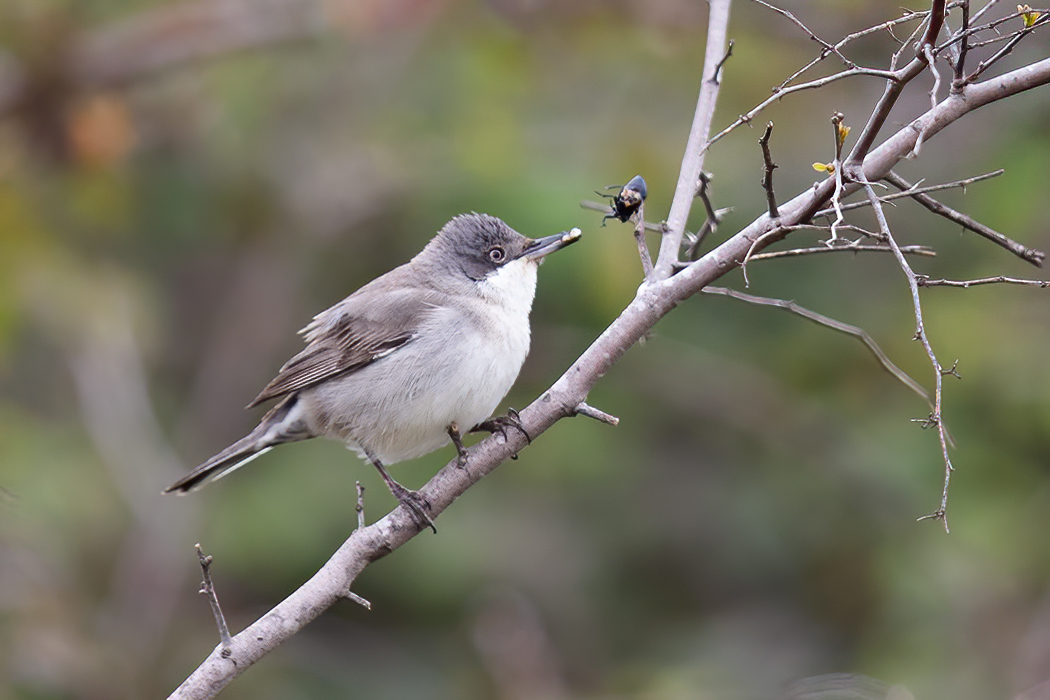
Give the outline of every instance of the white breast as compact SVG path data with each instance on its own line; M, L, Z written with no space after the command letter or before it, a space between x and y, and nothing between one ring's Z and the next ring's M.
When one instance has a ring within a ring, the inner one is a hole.
M477 284L477 294L458 298L455 306L448 305L434 308L412 341L364 369L302 393L302 398L314 404L330 418L314 428L319 433L345 441L361 453L364 446L386 464L422 456L449 443L446 427L453 422L464 432L490 417L511 388L528 353L530 341L529 316L536 286L537 262L520 259L507 264Z

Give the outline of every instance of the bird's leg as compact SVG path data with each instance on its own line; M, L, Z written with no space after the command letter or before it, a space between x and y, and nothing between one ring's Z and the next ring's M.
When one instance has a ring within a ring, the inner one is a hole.
M378 471L390 491L395 497L399 503L407 508L415 521L422 527L430 527L436 535L436 526L426 511L430 509L430 504L425 498L415 491L410 490L401 485L390 476L379 459L366 450L368 459Z
M506 429L509 427L518 430L526 439L529 444L531 444L531 437L525 429L521 422L519 413L513 408L509 408L506 416L495 416L474 426L469 432L478 432L485 431L494 434L498 431L503 437L505 441L507 438Z
M466 449L462 441L461 434L456 423L452 422L447 427L447 432L457 451L457 458L456 463L459 468L465 468L467 461Z

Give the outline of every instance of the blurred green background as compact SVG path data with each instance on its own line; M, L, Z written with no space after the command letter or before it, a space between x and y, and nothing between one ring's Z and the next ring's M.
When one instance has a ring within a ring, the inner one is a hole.
M230 626L238 631L294 589L324 562L355 526L354 481L364 482L369 521L395 504L372 470L336 443L315 441L283 447L206 491L184 498L161 497L161 488L251 428L260 413L241 410L301 343L293 331L361 284L410 258L453 214L490 212L531 237L580 226L585 239L543 266L533 317L533 350L506 405L523 407L552 382L632 298L641 275L631 229L578 206L596 189L643 173L649 184L648 218L666 216L699 86L707 6L695 0L489 0L208 0L3 0L0 17L0 698L155 698L169 693L217 644L192 545L215 555L214 575ZM467 494L439 519L440 536L424 535L366 570L354 586L374 610L344 601L228 687L223 698L546 698L774 698L797 680L837 671L872 676L918 698L1005 698L1050 678L1050 307L1047 290L999 286L923 291L929 337L946 366L958 357L962 380L945 384L946 417L958 443L949 509L951 531L916 518L937 508L943 476L935 436L910 421L927 413L923 403L881 370L859 343L780 312L713 297L696 298L676 309L596 387L589 401L623 420L616 429L585 419L565 420ZM1050 249L1042 204L1050 176L1050 101L1046 88L979 111L936 137L900 173L932 184L1006 167L1005 176L941 198L1031 247ZM789 299L868 330L898 364L929 387L932 373L917 342L904 278L890 257L830 255L752 265L750 292ZM831 159L831 112L859 128L883 85L866 77L786 99L759 118L775 120L776 191L785 200L819 178L810 163ZM815 54L815 44L789 23L752 3L735 4L716 130L728 124ZM940 256L913 264L933 277L1037 276L1039 271L910 202L888 212L899 241L935 246ZM714 237L718 242L764 210L757 129L740 128L708 155L715 206L735 208ZM805 0L791 9L828 40L894 17L898 3ZM451 448L394 468L399 481L417 487L451 457ZM851 58L884 68L895 43L882 33L855 44ZM931 78L924 76L903 97L888 130L926 109ZM1048 54L1045 33L1017 49L1008 67ZM801 232L787 242L810 246L820 234ZM853 220L874 228L870 211Z

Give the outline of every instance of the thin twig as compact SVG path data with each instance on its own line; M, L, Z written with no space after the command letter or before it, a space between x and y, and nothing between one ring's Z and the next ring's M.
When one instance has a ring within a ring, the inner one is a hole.
M844 117L842 113L836 112L831 119L834 134L835 156L831 166L835 180L835 189L831 200L835 213L835 217L830 226L830 235L827 245L834 245L838 239L838 227L844 223L844 218L842 210L842 202L844 182L844 170L841 158L841 154L844 143L843 125Z
M363 499L365 488L359 480L356 484L357 497L355 509L357 514L358 529L361 529L365 527L364 499Z
M1026 36L1042 26L1050 22L1050 13L1044 13L1032 24L1017 32L1010 40L1010 41L989 58L984 60L979 63L976 69L962 80L962 84L966 85L974 83L981 74L1000 60L1012 52L1013 48ZM1019 17L1021 12L1017 12Z
M618 426L620 419L617 417L593 407L585 402L581 402L574 409L573 415L583 415L603 423L613 426Z
M645 238L644 203L641 203L635 215L636 223L634 230L634 236L637 243L645 280L650 281L653 275L653 265L652 261Z
M715 84L719 84L721 72L726 63L732 55L734 44L734 40L729 40L727 50L723 57L716 66L714 75L711 79Z
M829 247L825 245L821 246L805 248L795 248L786 250L760 253L751 256L750 261L755 261L789 257L794 257L819 254L848 252L856 253L867 252L893 253L892 249L888 246L876 245L863 245L856 244L845 246ZM936 251L926 246L915 245L911 246L902 246L901 250L904 254L928 257L936 257Z
M955 210L922 193L912 190L912 184L891 170L883 179L901 190L928 210L960 225L995 243L1021 258L1040 268L1047 254L1039 250L1027 247L1019 243L962 213Z
M971 22L976 22L983 15L990 10L1000 2L1000 0L989 0L982 8L975 13L971 19Z
M699 229L696 234L686 234L686 238L688 242L684 256L688 262L696 259L696 256L705 238L716 229L721 221L725 216L733 211L733 207L728 207L711 211ZM702 197L706 208L710 208L710 202L705 193ZM678 264L676 261L675 265L678 270Z
M954 365L946 371L939 362L932 348L925 330L918 288L918 277L911 268L891 232L882 207L870 183L863 181L862 186L867 194L877 218L881 233L885 235L906 278L912 297L916 327L915 338L921 342L934 370L935 380L935 387L932 410L929 416L923 423L924 427L937 427L945 473L941 504L938 510L919 519L938 519L942 521L946 532L949 532L947 517L947 500L951 474L954 470L948 453L950 440L942 415L943 378L946 373L957 376Z
M232 639L218 600L210 573L210 569L213 559L211 555L204 555L201 546L198 542L195 546L203 576L199 593L207 597L215 619L220 637L221 655L226 658L230 655Z
M885 370L918 395L932 407L932 403L928 394L923 387L895 364L865 330L859 327L836 320L798 305L793 301L757 296L722 287L709 286L701 290L703 293L721 295L758 305L769 306L783 309L831 329L857 338L865 345Z
M965 64L969 48L969 37L967 33L970 26L970 0L961 0L960 5L962 13L962 24L959 33L961 37L958 53L954 68L954 76L952 88L954 93L961 89L964 76Z
M761 184L766 194L768 215L773 219L779 217L773 185L773 170L779 167L773 162L769 147L769 141L774 124L769 120L763 135L759 140L762 151L764 166L764 172Z
M884 78L890 78L894 75L889 71L857 67L807 82L798 84L775 91L773 95L764 100L712 137L706 145L709 147L726 136L740 126L744 124L750 124L756 116L769 106L789 95L800 91L818 89L843 79L859 76L870 76Z
M967 280L932 279L919 275L917 281L919 286L926 287L942 286L967 288L974 286L1002 283L1037 287L1042 288L1050 288L1050 280L1025 279L1000 276Z
M930 92L930 108L932 109L936 107L942 80L939 72L936 66L936 59L931 44L924 44L922 48L923 54L927 62L929 68L934 77L934 82ZM924 139L924 133L920 131L917 138L909 158L915 158L919 157Z
M852 68L856 65L844 56L839 50L837 46L829 43L818 36L794 15L790 12L762 0L751 0L783 16L800 28L804 32L814 41L820 44L823 48L822 55L825 56L830 53L832 53L839 57L848 68Z
M911 197L915 194L925 193L960 187L964 188L971 184L1004 174L1004 169L999 169L988 173L947 183L922 187L917 186L921 181L904 191L880 196L879 200L884 203L899 199ZM842 212L870 206L869 200L865 199L861 201L848 203L841 206ZM814 214L814 218L831 215L834 211L830 208L820 210Z
M878 101L847 159L844 165L851 171L864 161L870 151L881 128L885 123L905 86L922 72L927 65L924 47L933 43L943 24L945 0L933 0L927 23L927 29L919 48L918 55L902 68L891 71L887 78L883 94ZM903 45L892 57L891 66L895 67L904 49Z
M912 12L906 11L905 15L844 36L834 47L839 50L848 43L858 38L880 31L886 31L899 45L904 43L897 39L893 33L893 27L899 24L918 20L926 16L927 12ZM798 77L825 59L830 54L825 49L820 55L798 70L773 90L775 94L783 90Z

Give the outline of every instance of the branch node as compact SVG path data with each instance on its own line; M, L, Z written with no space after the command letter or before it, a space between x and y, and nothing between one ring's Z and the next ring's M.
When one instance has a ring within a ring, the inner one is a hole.
M945 529L946 534L950 534L950 532L946 516L946 512L943 508L937 510L932 513L917 518L917 522L928 520L938 520L942 522Z
M345 596L350 600L360 605L368 610L372 610L372 604L368 600L353 592L347 589Z

